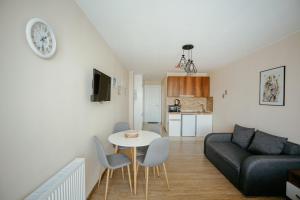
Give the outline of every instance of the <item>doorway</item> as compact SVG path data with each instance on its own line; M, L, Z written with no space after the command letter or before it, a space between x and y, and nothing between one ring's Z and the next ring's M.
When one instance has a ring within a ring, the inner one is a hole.
M160 123L161 121L161 86L159 85L144 85L144 122L151 123Z

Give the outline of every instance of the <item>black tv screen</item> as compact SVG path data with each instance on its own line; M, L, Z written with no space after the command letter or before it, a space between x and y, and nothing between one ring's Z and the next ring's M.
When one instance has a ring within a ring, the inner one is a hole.
M91 100L94 101L110 101L111 95L111 78L105 74L101 72L96 69L93 69L93 93L91 97Z

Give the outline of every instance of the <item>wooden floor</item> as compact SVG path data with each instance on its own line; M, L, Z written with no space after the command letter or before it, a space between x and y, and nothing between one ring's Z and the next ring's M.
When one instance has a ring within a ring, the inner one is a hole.
M256 197L246 198L207 160L203 154L203 138L195 138L175 139L171 138L170 155L169 159L166 164L170 186L170 191L167 190L167 186L163 176L157 177L154 178L152 169L150 170L149 189L149 193L148 200L208 200L233 200L238 199L265 200L277 200L282 199L277 197ZM109 183L108 200L136 200L145 199L145 187L144 170L140 168L138 176L137 191L137 195L131 194L128 183L127 172L125 175L125 180L122 179L121 170L117 170ZM105 180L104 177L101 183L100 188L95 190L90 199L91 200L97 200L104 199Z

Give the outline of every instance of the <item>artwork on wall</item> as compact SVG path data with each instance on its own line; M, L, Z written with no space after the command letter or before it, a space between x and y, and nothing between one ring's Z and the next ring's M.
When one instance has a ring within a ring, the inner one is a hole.
M260 72L260 85L259 104L262 105L283 106L285 105L285 66L281 66L263 71Z
M112 79L112 83L113 87L116 87L117 85L117 81L116 77L113 77Z

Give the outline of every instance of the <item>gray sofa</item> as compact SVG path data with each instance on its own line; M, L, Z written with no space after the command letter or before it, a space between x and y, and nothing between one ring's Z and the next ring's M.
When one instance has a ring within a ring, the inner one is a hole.
M284 146L281 153L277 155L267 155L255 153L249 150L250 143L243 148L235 143L232 140L234 134L230 133L211 133L205 137L204 146L204 152L206 156L224 175L229 181L245 195L250 196L285 196L285 186L287 178L287 171L290 169L300 168L300 146L290 142L284 142ZM256 133L254 133L249 143L253 142ZM271 145L268 144L264 146Z

